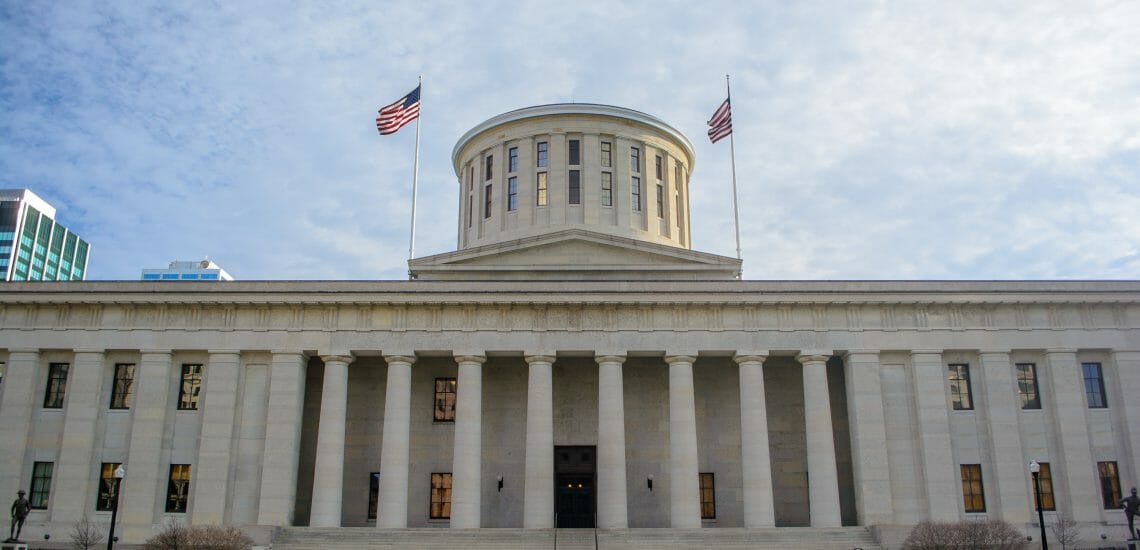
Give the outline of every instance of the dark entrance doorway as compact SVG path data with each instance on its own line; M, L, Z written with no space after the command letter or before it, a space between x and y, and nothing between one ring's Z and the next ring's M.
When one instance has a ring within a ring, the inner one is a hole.
M555 508L557 515L556 527L561 528L593 528L595 524L595 496L596 450L595 446L555 446Z

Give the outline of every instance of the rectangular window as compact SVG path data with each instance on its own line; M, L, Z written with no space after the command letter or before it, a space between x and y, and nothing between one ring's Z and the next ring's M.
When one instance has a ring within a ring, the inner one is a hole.
M492 184L486 184L484 191L484 218L490 218L492 209Z
M452 473L431 473L431 498L430 519L446 519L450 518L452 484Z
M965 512L970 513L981 513L986 512L981 466L977 464L965 464L960 466L961 472L962 488Z
M367 508L367 519L376 520L378 515L378 506L379 486L380 472L371 472L369 478L369 498Z
M661 180L663 177L663 159L661 155L655 155L655 176L657 180Z
M1118 474L1117 465L1116 461L1108 461L1104 462L1098 462L1098 471L1100 480L1104 509L1109 510L1119 510L1121 507L1121 492Z
M1040 494L1041 500L1040 505L1042 510L1052 511L1056 510L1055 505L1053 487L1051 475L1050 463L1039 463L1039 468L1038 480L1040 487Z
M601 166L607 168L612 167L612 146L610 142L601 141L600 146L600 158Z
M33 468L33 474L30 489L29 500L32 509L48 509L50 490L54 467L54 463L50 462L35 462Z
M547 167L548 165L548 146L547 142L538 142L536 145L536 166L540 168Z
M472 227L473 221L473 196L469 195L467 198L467 212L468 228Z
M716 519L715 493L715 482L713 473L699 473L699 480L700 499L701 519Z
M517 171L518 161L518 147L511 147L508 151L508 172L513 173Z
M1082 369L1085 386L1086 395L1089 408L1106 408L1107 406L1105 395L1105 389L1102 370L1100 363L1082 363Z
M493 160L493 155L488 155L485 159L485 180L492 180Z
M129 409L133 400L133 384L135 372L135 364L130 364L120 363L115 365L114 374L114 380L110 404L110 409Z
M631 180L632 210L635 211L641 211L641 183L639 177L633 176Z
M98 497L96 511L111 511L115 494L117 490L114 472L122 463L102 463L101 470Z
M171 464L169 478L165 509L165 513L186 513L187 507L191 469L191 465L185 464Z
M665 191L663 184L658 183L656 187L657 187L656 205L657 205L657 218L664 218L664 204L663 200Z
M198 410L199 396L201 384L202 364L183 364L182 367L180 388L179 393L178 410Z
M49 375L43 403L43 408L58 409L63 407L69 368L69 364L65 363L50 363L49 368Z
M1036 367L1034 363L1017 363L1016 369L1019 397L1022 409L1040 409L1041 407L1037 378Z
M967 364L950 364L948 372L948 378L950 385L953 409L956 410L973 410L972 395L970 386L969 367Z
M635 173L640 173L640 152L639 148L635 147L631 147L630 151L630 155L631 171Z
M568 141L568 165L580 165L580 140L573 139Z
M435 378L435 392L434 421L447 422L455 421L455 413L457 378Z
M508 177L508 211L513 211L517 210L517 201L518 197L517 182L517 177Z
M568 195L568 204L575 205L581 204L581 197L580 174L580 170L569 170Z
M612 173L608 172L601 172L601 202L602 206L612 206Z
M536 206L543 206L547 205L547 172L538 172L536 179Z

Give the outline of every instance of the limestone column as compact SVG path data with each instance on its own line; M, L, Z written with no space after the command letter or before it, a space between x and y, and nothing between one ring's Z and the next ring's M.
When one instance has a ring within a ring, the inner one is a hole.
M104 352L100 350L75 350L74 362L70 371L66 395L64 424L54 489L56 495L67 495L53 500L51 514L52 520L69 524L76 522L86 515L94 498L90 491L93 485L92 474L95 470L92 466L98 412L108 405L99 403L102 387Z
M29 491L23 472L26 448L34 405L38 396L34 395L39 372L39 351L34 349L10 349L8 357L8 362L3 381L0 387L0 441L4 442L0 447L0 495L12 496L20 489Z
M879 351L875 350L850 350L845 358L844 365L856 505L859 525L893 524L894 519L885 425L885 417L881 384Z
M201 423L198 457L194 470L191 517L194 524L221 524L225 521L227 497L232 488L230 482L230 469L233 453L234 431L240 370L240 351L211 351L206 368L202 400Z
M542 354L534 353L524 357L529 366L527 401L523 528L553 528L554 500L552 382L552 364L555 358L553 353Z
M348 365L354 359L350 354L340 355L323 355L324 369L319 426L318 430L310 524L314 527L339 527L341 523L345 433L347 406Z
M137 368L135 384L136 392L131 414L131 427L129 448L125 469L125 477L122 481L119 508L119 517L124 529L124 538L142 540L150 536L152 526L156 521L156 498L164 494L169 474L167 460L164 460L163 445L166 417L173 405L170 398L171 393L177 391L172 380L174 369L171 350L142 350ZM192 476L198 472L194 468Z
M742 462L744 527L749 528L775 527L775 523L765 390L763 375L763 363L767 357L767 350L734 355L734 360L739 366L741 428L741 450Z
M1051 467L1055 482L1062 479L1068 498L1059 499L1059 503L1069 508L1063 512L1077 522L1101 521L1100 512L1102 507L1098 493L1099 481L1096 475L1096 466L1092 456L1086 416L1086 405L1083 374L1074 349L1051 349L1046 351L1046 370L1051 381L1053 422L1058 464Z
M1120 404L1112 408L1120 423L1124 428L1122 433L1127 459L1120 462L1127 462L1128 466L1122 470L1122 486L1127 495L1129 488L1140 485L1140 402L1136 398L1140 393L1140 350L1118 350L1112 350L1112 360L1120 391L1116 393Z
M695 353L691 355L668 355L664 358L669 367L669 401L670 465L671 528L699 528L701 524L699 491L698 458L695 413L695 402L692 364L695 360Z
M376 526L383 528L406 528L408 513L408 493L410 458L410 433L411 371L415 358L414 353L383 356L388 365L380 469L378 515Z
M960 468L954 462L949 425L949 400L947 394L947 371L943 364L941 351L925 350L913 350L911 354L914 382L914 392L918 425L917 434L926 486L926 498L928 505L928 519L935 521L956 521L962 508Z
M810 523L812 527L837 527L841 525L836 457L826 367L827 355L820 353L805 353L796 357L802 365L805 409L805 432L808 469Z
M622 367L625 357L618 355L600 355L595 358L599 366L599 380L597 470L597 527L605 529L626 529L628 524L627 479L624 410L623 377Z
M989 485L997 488L996 511L999 517L1016 525L1030 522L1034 506L1030 496L1027 468L1030 461L1023 456L1020 432L1018 392L1014 382L1014 370L1008 350L981 350L980 359L984 384L985 411L996 480Z
M296 495L302 418L304 403L306 368L306 358L300 352L272 351L272 363L270 369L268 407L266 417L265 449L258 509L258 525L292 526Z
M479 528L481 523L481 400L482 391L481 368L487 357L480 355L457 355L458 370L454 440L452 499L450 528Z

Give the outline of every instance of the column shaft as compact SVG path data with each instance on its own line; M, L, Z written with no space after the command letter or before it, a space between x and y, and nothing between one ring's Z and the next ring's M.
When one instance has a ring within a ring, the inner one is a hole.
M623 529L628 527L627 478L624 411L623 375L622 368L625 357L609 355L596 357L599 367L599 379L597 473L598 485L597 494L598 510L597 527L607 529Z
M376 526L386 528L407 528L408 506L408 481L410 462L410 426L411 374L414 355L385 356L388 366L382 439L379 490L378 516Z
M168 476L167 464L163 457L163 445L166 417L170 409L171 380L174 372L171 351L149 351L143 350L136 371L136 392L131 414L131 426L129 450L125 467L126 473L121 485L121 499L119 503L119 519L124 529L124 538L142 540L150 536L151 528L156 521L156 500L159 494L165 494L165 487Z
M699 492L698 457L695 412L695 403L692 362L696 360L694 356L675 355L664 358L669 365L669 391L670 473L671 528L699 528L701 524Z
M766 353L739 355L733 358L739 365L741 421L741 442L744 526L748 528L774 527L775 523L769 443L763 364L767 357Z
M1077 522L1101 521L1098 493L1099 480L1095 477L1096 467L1093 459L1086 415L1086 406L1083 375L1074 350L1046 350L1046 366L1051 380L1054 428L1060 465L1051 466L1055 484L1061 477L1068 494L1068 499L1059 499L1062 506L1068 506L1067 515Z
M478 528L481 524L481 401L482 390L481 369L485 356L466 355L457 357L458 369L453 465L452 502L450 528Z
M345 433L347 406L348 363L352 361L352 356L324 356L324 373L315 465L310 525L314 527L339 527L341 523Z
M104 353L100 350L77 350L69 376L66 399L64 424L56 478L53 483L55 494L63 498L53 499L51 515L53 521L74 523L86 515L92 501L93 473L92 461L95 441L96 422L100 406L98 402L102 387Z
M1135 396L1140 396L1140 350L1113 350L1112 359L1120 390L1114 396L1121 405L1113 407L1119 422L1124 428L1122 433L1127 459L1121 461L1128 463L1122 472L1122 491L1127 495L1131 487L1140 486L1140 400ZM1110 407L1114 405L1110 402Z
M796 358L802 363L805 410L805 434L807 449L810 523L812 527L836 527L841 525L838 488L838 479L826 366L827 355L802 355Z
M306 360L302 353L274 351L272 357L272 364L270 369L268 406L266 417L265 449L258 509L258 525L292 526L296 496L302 417L304 403Z
M1014 371L1007 351L983 351L980 355L984 386L985 406L984 414L986 418L996 482L990 484L997 487L996 512L999 517L1014 524L1024 524L1029 522L1034 508L1029 491L1027 468L1029 461L1023 456L1019 417L1019 398L1014 382Z
M230 482L230 468L233 451L235 415L237 407L237 392L240 375L240 353L236 351L211 352L205 373L201 415L202 421L197 461L194 470L192 509L192 519L195 524L221 524L226 520L227 496L232 488Z
M527 401L524 495L524 528L553 528L554 498L553 491L554 481L552 385L552 362L556 359L551 355L529 355L525 358L529 365Z
M844 362L848 412L858 524L866 526L893 523L894 519L882 392L879 353L875 351L851 351Z
M5 442L0 447L0 495L15 495L18 489L29 490L24 484L23 471L25 463L25 453L31 422L31 416L36 396L34 396L38 374L39 354L38 350L10 350L8 363L3 382L0 387L0 441Z
M921 457L926 484L926 498L928 505L928 519L935 521L956 521L962 508L960 470L954 462L949 426L949 405L946 386L946 372L940 351L913 351L911 356L914 376L915 397Z

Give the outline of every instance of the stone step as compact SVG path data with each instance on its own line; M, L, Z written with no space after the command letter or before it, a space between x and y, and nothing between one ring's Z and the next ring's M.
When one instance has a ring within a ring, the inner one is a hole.
M462 550L504 550L546 548L568 550L619 550L713 548L731 550L795 549L800 550L881 550L868 530L860 527L819 529L813 528L742 529L736 528L690 529L629 529L625 530L553 529L526 530L522 529L378 529L367 527L345 528L312 528L296 527L283 529L271 546L273 550L383 550L409 548L429 550L458 548Z

